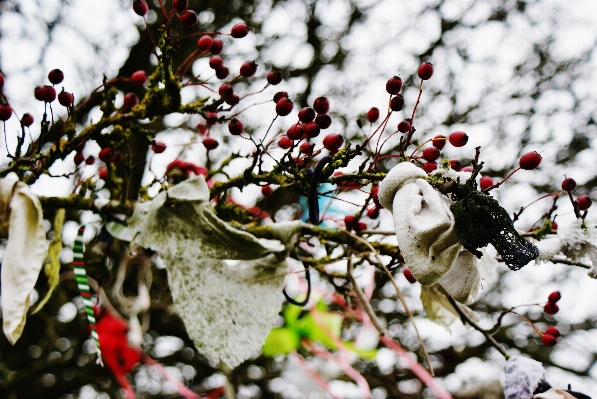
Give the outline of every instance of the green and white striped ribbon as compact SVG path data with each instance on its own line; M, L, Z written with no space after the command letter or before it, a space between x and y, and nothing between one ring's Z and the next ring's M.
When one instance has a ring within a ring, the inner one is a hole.
M75 240L73 254L73 261L74 271L78 287L81 293L91 331L91 335L96 345L98 359L98 363L103 366L100 347L98 334L96 328L96 323L91 296L89 284L86 273L84 260L83 237L85 226L80 226L77 236Z

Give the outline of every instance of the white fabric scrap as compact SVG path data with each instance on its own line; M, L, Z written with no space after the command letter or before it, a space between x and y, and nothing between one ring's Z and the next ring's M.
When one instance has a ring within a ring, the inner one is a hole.
M43 212L39 200L31 191L29 186L19 181L18 176L14 173L10 173L4 178L0 180L0 231L3 236L8 235L8 240L2 261L1 284L3 331L10 343L14 345L22 334L26 321L26 316L29 306L29 299L47 255L48 246L43 223Z
M444 289L439 285L435 285L431 287L421 286L421 292L420 296L426 316L430 320L448 329L453 322L461 318L458 312L453 306L446 295ZM460 309L470 317L473 321L478 322L479 318L470 308L465 305L459 305Z
M283 276L287 271L286 258L292 247L293 236L304 226L302 222L277 223L269 227L276 240L257 239L254 235L233 228L218 218L209 208L209 190L202 176L187 180L160 194L148 202L137 205L129 224L136 233L135 242L144 247L157 251L167 266L169 283L175 306L198 350L211 360L224 363L232 369L259 352L268 333L274 327L282 302Z
M509 359L506 364L506 374L504 391L505 399L529 399L533 398L533 393L538 387L540 382L546 380L546 372L541 363L530 358L519 356L514 356Z

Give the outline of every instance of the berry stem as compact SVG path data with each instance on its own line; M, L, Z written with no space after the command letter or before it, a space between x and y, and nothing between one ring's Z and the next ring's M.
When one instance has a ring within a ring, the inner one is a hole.
M515 173L522 168L519 167L515 169L506 176L506 178L482 191L483 192L487 194L489 191L500 186L506 181Z
M420 101L423 90L423 80L421 80L419 87L419 93L414 107L411 116L411 127L409 131L405 141L402 148L401 155L403 156L411 142L412 137L415 131L415 127L414 126L416 111Z
M567 191L570 200L573 206L574 212L577 219L581 219L582 217L579 210L578 206L578 202L574 200L570 189L569 189L565 191Z

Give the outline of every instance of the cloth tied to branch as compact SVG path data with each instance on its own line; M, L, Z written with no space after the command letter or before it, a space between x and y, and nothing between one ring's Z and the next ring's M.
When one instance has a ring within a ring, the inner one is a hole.
M408 162L403 162L394 167L381 183L379 193L380 203L393 214L398 244L406 264L416 279L424 286L431 286L439 283L447 293L460 303L469 304L477 299L481 278L491 278L496 261L483 250L484 255L480 260L460 244L456 230L454 217L450 209L451 199L439 192L426 180L427 175L423 170ZM470 173L447 172L444 177L464 181L470 177Z
M3 237L9 236L2 261L1 284L3 330L9 342L14 345L21 335L25 326L30 296L47 255L48 248L43 223L43 213L39 200L31 191L29 186L19 180L15 173L10 173L4 178L0 179L0 231Z
M546 372L541 363L530 358L519 356L514 356L507 361L505 370L506 376L504 390L505 399L532 399L534 393L542 382L546 380Z
M209 191L204 179L202 176L186 180L158 195L149 202L137 204L129 225L136 235L133 241L143 247L157 251L167 266L169 284L174 300L174 304L198 350L211 360L224 363L232 369L259 352L268 333L273 328L282 304L282 292L287 265L285 260L293 246L293 237L304 224L300 222L277 223L268 227L273 239L259 239L251 234L233 228L216 216L209 208Z

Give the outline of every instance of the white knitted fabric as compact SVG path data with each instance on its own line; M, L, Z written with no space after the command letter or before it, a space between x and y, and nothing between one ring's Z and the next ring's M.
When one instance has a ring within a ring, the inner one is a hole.
M507 360L505 372L506 374L504 390L504 395L505 399L529 399L533 398L533 393L537 388L540 382L546 379L546 373L541 363L529 358L520 356L514 356Z
M424 286L431 286L438 283L457 301L466 304L471 304L477 298L481 280L480 267L484 276L491 276L493 268L497 267L497 262L485 252L481 260L477 259L474 255L460 245L455 228L454 218L450 209L451 199L436 190L424 179L428 174L411 163L403 162L394 167L381 183L378 196L381 204L393 213L395 227L398 244L406 264L416 279ZM470 173L463 173L443 171L444 176L453 179L459 178L462 183L470 177Z

